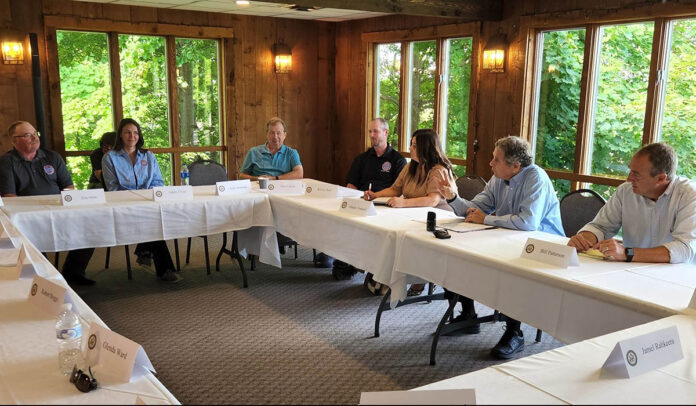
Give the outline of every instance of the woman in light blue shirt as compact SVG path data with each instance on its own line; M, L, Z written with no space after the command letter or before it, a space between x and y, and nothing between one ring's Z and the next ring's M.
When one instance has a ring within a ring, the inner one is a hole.
M155 156L151 151L143 149L144 141L139 124L131 118L124 118L120 123L117 132L118 136L113 150L104 156L102 160L102 174L107 191L146 189L165 185ZM162 240L139 244L136 248L136 253L139 257L138 263L147 263L141 259L148 252L153 254L156 273L163 281L176 282L183 279L175 273L173 263L165 241Z

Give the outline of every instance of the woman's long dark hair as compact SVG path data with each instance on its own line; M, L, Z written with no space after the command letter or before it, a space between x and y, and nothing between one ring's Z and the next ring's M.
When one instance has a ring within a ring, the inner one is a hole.
M437 132L432 129L417 129L412 136L416 138L416 145L418 161L412 160L409 165L409 173L410 177L415 178L418 184L425 182L431 169L437 165L441 165L447 169L450 176L454 177L452 165L442 150ZM422 171L417 170L422 166Z
M141 128L138 122L131 118L125 118L120 121L116 134L117 134L116 141L114 145L114 150L123 150L123 142L121 137L123 129L127 124L132 124L136 127L139 134L139 139L136 145L136 150L143 151L147 151L141 147L144 145L144 137L142 133Z

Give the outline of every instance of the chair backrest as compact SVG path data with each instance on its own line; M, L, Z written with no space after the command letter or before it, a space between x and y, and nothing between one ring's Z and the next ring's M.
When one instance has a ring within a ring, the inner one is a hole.
M593 190L587 189L579 189L565 195L560 202L560 210L563 228L567 237L575 235L583 226L592 221L598 212L605 204L605 199Z
M193 186L206 185L213 185L219 181L227 181L227 171L225 167L217 162L206 160L201 160L193 163L188 166L189 172L189 184Z
M486 181L482 178L478 176L463 176L456 179L456 184L458 189L458 193L460 197L467 200L471 200L478 194L483 191L486 185Z

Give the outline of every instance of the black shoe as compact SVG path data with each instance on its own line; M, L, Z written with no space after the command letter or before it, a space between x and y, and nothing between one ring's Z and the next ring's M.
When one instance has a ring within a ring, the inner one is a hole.
M491 351L492 355L498 358L505 359L513 358L515 353L522 351L524 348L524 338L521 330L506 330L500 340Z
M474 334L480 333L480 324L476 323L459 329L446 335ZM470 321L477 318L477 313L462 313L456 317L448 324L453 325L460 322Z
M160 276L160 279L165 282L173 283L177 283L184 279L172 270L167 270L165 273Z
M314 267L319 268L330 268L334 266L335 265L335 261L333 257L327 255L322 252L319 252L315 257L313 263L314 261Z
M286 251L285 246L279 246L279 252L281 255L285 255Z
M68 284L72 286L92 286L96 284L96 281L89 279L84 276L80 275L76 275L78 276L70 276L65 278Z
M335 280L348 280L353 278L353 277L357 272L354 267L350 266L347 268L342 268L334 266L332 269L332 274Z

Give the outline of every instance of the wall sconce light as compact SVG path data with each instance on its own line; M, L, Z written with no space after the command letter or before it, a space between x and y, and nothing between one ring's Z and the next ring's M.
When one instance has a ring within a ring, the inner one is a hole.
M2 58L4 64L24 64L24 59L23 44L20 42L12 42L6 41L2 43Z
M504 72L506 55L508 46L506 38L500 33L493 36L486 45L483 52L483 57L482 70L489 72Z
M292 66L292 59L291 50L289 46L283 43L278 43L274 45L275 65L275 69L276 73L290 73Z

